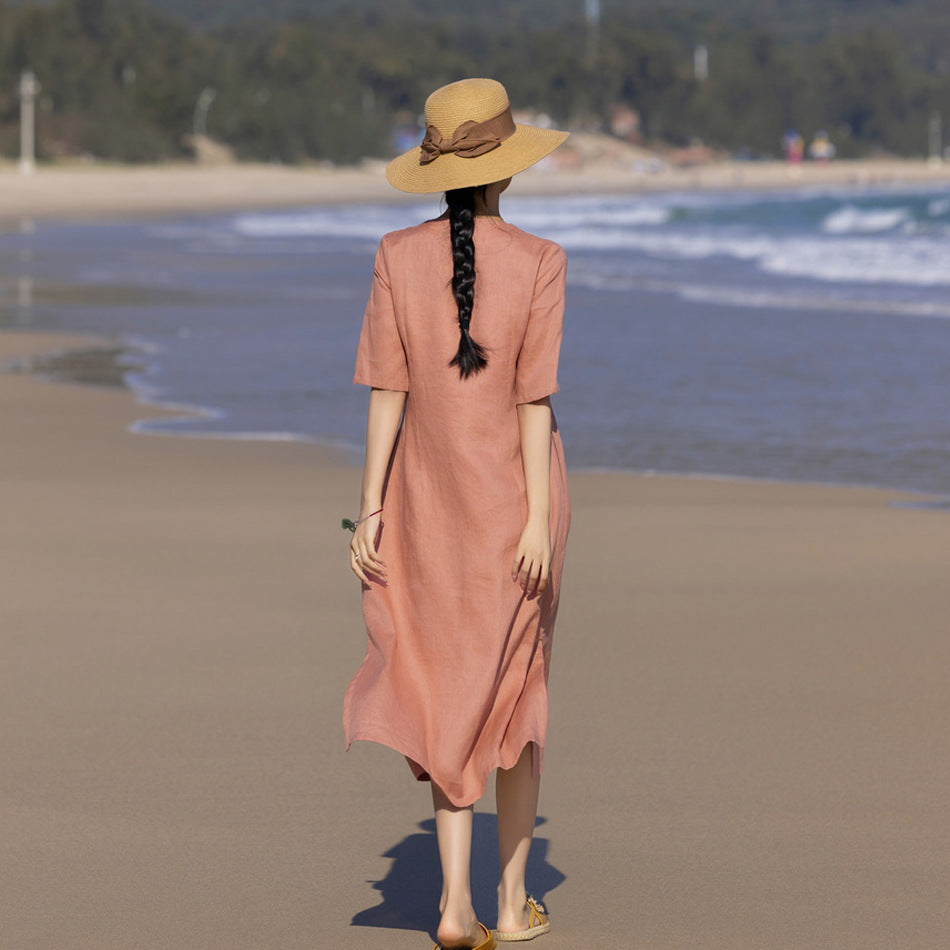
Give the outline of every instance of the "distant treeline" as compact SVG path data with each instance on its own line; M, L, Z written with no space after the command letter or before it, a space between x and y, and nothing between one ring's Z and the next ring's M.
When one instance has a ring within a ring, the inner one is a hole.
M276 22L263 17L203 31L137 0L61 0L41 6L11 6L0 0L0 152L12 158L18 149L17 81L22 68L32 68L43 87L37 110L39 158L85 153L128 162L187 156L197 97L206 87L216 91L206 118L208 135L233 147L240 158L289 162L318 159L341 163L392 153L394 129L414 123L428 92L443 83L471 75L489 75L504 81L515 105L546 111L559 125L605 128L615 107L624 104L638 113L645 142L685 145L698 140L711 146L763 156L778 155L783 131L794 127L807 137L825 128L842 156L858 156L876 151L919 156L927 150L927 124L934 113L950 118L950 78L940 65L914 56L894 35L869 30L812 40L709 20L645 15L606 5L596 36L588 31L579 2L576 13L506 29L503 17L487 17L484 23L421 16L408 4L356 4ZM709 78L694 76L694 44L709 42Z

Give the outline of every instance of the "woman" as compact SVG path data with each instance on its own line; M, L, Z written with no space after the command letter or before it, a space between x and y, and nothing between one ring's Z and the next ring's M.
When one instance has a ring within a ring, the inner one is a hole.
M437 947L494 947L498 941L527 940L550 929L544 908L525 893L525 870L535 819L547 714L546 688L569 512L561 441L551 412L562 327L566 257L561 248L502 221L497 204L512 175L545 157L567 138L567 133L514 124L504 86L489 79L470 79L439 88L425 103L427 130L423 144L389 163L389 183L408 193L445 193L448 209L441 217L382 237L360 339L354 381L371 387L360 511L350 547L351 567L361 580L369 649L343 700L346 748L356 739L375 740L403 753L418 780L431 780L443 880ZM495 768L501 872L496 933L477 921L471 902L469 874L473 806Z

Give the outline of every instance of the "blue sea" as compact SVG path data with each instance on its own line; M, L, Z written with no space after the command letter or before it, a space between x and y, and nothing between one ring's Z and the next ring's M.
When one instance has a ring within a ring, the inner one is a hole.
M796 481L876 485L935 492L950 490L950 192L930 187L841 187L777 192L684 193L558 198L509 198L502 206L507 221L561 243L569 253L568 300L556 410L571 467L719 474ZM402 204L319 207L94 223L29 222L0 236L4 325L111 335L128 347L128 382L144 401L200 410L174 418L137 423L140 432L269 439L312 439L359 452L368 393L351 383L355 350L379 235L435 216L442 210L435 199Z

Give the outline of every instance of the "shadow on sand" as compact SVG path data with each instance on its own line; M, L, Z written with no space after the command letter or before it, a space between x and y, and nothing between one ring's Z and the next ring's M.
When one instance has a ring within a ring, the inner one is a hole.
M419 822L420 832L409 835L382 855L393 862L385 878L370 883L381 895L380 903L357 913L350 923L355 926L419 930L433 933L438 922L438 905L441 889L441 875L434 818ZM497 818L494 814L474 814L472 876L473 902L478 917L490 928L495 922L498 873ZM527 883L529 892L543 902L547 893L563 882L565 875L547 861L548 840L534 835L527 864ZM539 816L535 827L543 825L547 820Z

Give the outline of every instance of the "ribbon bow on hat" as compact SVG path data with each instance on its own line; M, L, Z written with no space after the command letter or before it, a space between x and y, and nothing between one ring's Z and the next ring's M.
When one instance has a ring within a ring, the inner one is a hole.
M503 140L511 136L516 128L509 109L505 112L483 122L467 121L458 126L451 140L446 141L434 125L427 125L425 138L421 144L420 165L427 165L443 154L452 153L464 158L473 158L497 148Z
M510 100L502 83L486 78L469 78L450 83L435 90L425 101L424 140L392 159L387 166L386 175L390 183L399 190L414 194L430 194L478 186L495 181L503 181L533 165L552 152L568 137L568 132L516 123L512 116Z

